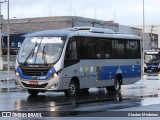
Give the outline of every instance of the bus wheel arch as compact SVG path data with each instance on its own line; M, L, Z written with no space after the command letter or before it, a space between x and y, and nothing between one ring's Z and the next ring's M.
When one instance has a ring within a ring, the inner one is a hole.
M117 74L117 75L114 82L115 92L119 92L121 89L121 85L123 84L122 75L121 74Z
M70 81L69 84L68 89L64 91L65 95L69 97L71 97L76 96L78 92L80 87L79 80L77 77L73 77Z
M116 78L114 79L118 79L120 81L120 85L124 84L123 83L123 79L121 74L117 74Z
M112 86L107 86L106 89L108 92L119 92L121 90L121 86L123 83L122 75L121 74L117 74L114 80L114 85Z

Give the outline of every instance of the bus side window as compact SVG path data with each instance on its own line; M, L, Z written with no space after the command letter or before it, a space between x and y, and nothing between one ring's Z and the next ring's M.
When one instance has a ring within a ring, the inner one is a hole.
M76 40L72 41L72 59L75 60L77 59L77 50L76 41L74 41Z
M68 43L66 50L65 56L64 67L65 67L75 64L79 62L79 59L77 59L77 50L76 37L73 37L71 42L71 39Z
M67 46L65 58L67 60L76 60L77 58L77 49L76 42L74 39L73 41L69 41Z

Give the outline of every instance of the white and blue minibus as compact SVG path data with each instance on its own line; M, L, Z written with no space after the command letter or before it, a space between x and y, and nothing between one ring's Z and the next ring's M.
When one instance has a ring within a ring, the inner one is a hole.
M49 91L64 91L65 95L70 96L76 96L79 91L87 91L91 88L105 87L107 91L112 92L116 92L120 91L122 85L131 84L136 82L141 79L141 39L139 36L129 35L117 33L111 30L107 29L98 28L90 27L76 27L72 28L55 30L48 30L36 32L27 35L17 56L15 69L16 79L16 83L17 87L27 89L29 94L36 95L40 92Z

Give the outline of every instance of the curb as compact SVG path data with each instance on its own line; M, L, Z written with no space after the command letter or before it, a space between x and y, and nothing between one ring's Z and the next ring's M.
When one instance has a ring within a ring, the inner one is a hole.
M13 88L0 88L0 93L3 92L16 92L27 91L25 89Z
M0 82L13 81L15 81L15 78L6 79L8 78L4 79L0 79Z

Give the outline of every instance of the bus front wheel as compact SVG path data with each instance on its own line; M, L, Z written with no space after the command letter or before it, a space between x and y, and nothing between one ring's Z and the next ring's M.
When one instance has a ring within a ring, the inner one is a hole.
M69 82L69 87L65 92L64 90L65 95L69 97L76 96L78 89L78 87L75 81L74 80L71 80L70 84Z
M28 93L33 96L36 96L39 92L39 91L31 89L28 89Z
M117 77L114 82L114 85L112 86L107 86L106 89L108 92L119 92L121 89L121 82L119 81L121 81L119 77Z

